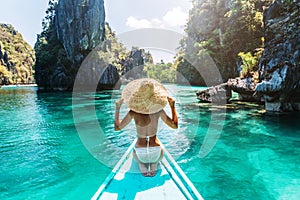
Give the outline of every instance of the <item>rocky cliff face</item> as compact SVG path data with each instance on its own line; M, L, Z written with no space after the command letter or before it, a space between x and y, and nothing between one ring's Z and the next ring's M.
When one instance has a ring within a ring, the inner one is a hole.
M300 19L299 15L300 11L300 4L299 0L283 1L276 0L264 11L265 39L265 44L264 51L260 60L259 66L260 82L256 87L256 91L263 96L266 103L266 110L279 111L300 110L300 32Z
M91 0L87 1L77 0L60 0L58 4L55 17L57 30L58 38L63 45L69 59L73 63L80 64L90 51L102 43L104 39L105 25L105 15L104 4L103 0Z
M12 25L6 24L0 24L0 85L9 84L29 84L34 82L33 73L34 72L33 67L35 60L35 56L34 51L27 42L24 41L21 34L16 31Z
M202 102L214 103L218 104L222 104L229 101L229 100L232 96L231 90L228 85L227 83L224 83L219 85L210 87L207 89L199 91L196 94L198 99Z
M78 78L78 83L82 83L82 88L90 90L93 89L114 89L119 79L119 75L117 69L110 61L109 56L110 52L107 48L107 44L105 36L105 13L103 0L91 0L87 1L77 0L60 0L56 7L54 17L50 24L49 30L44 31L38 39L36 46L37 55L36 72L36 79L40 90L72 90L79 70L82 66L83 61L88 57L97 62L92 65L84 65ZM98 51L90 56L88 55L93 51ZM91 63L90 60L85 63Z

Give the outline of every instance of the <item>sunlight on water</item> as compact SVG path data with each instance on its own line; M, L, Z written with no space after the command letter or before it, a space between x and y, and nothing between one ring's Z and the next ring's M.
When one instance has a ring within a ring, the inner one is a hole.
M0 138L1 142L0 155L0 199L89 199L112 169L105 163L115 164L136 136L135 129L133 122L121 132L114 132L113 127L114 101L120 98L120 91L108 91L96 93L86 93L77 98L80 103L72 105L72 93L38 93L34 87L18 88L0 89ZM257 111L264 108L260 105L241 104L230 109L218 108L213 108L208 104L198 104L195 94L199 87L167 85L176 101L180 124L178 130L172 130L161 123L159 127L158 136L168 149L205 199L300 199L300 136L299 113L262 114ZM199 152L210 123L223 123L222 133L213 150L204 158L199 158ZM76 120L88 136L88 141L108 141L106 148L99 151L99 146L104 144L94 144L91 149L93 155L86 149L79 136L73 119L72 108L80 110L80 114ZM211 112L218 112L227 116L225 122L211 121ZM96 110L97 122L102 128L105 140L101 139L101 135L95 127L95 120L91 114L94 106ZM122 106L121 115L126 114L127 108Z

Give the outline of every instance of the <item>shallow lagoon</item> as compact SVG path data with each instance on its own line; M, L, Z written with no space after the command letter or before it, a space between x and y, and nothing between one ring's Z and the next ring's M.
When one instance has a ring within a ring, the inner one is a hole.
M120 97L120 91L108 91L96 93L83 93L72 99L72 93L37 93L35 87L0 88L0 139L1 143L0 154L1 167L0 172L0 199L89 199L94 193L108 174L113 166L133 140L135 136L133 123L123 131L113 132L113 125L114 101ZM264 113L262 105L235 102L226 109L222 106L212 106L208 104L199 104L194 93L200 88L174 85L166 85L177 102L176 105L178 110L180 127L174 131L160 123L158 135L169 151L174 157L205 199L298 199L300 195L300 126L299 121L300 113ZM215 146L205 157L201 158L200 153L201 146L207 133L214 133L217 138ZM121 115L126 112L126 107L122 108ZM104 145L105 149L100 147Z

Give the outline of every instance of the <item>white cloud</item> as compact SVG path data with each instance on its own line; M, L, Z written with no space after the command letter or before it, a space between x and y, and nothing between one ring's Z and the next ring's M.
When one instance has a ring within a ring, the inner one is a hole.
M170 12L169 10L163 17L163 20L166 25L170 27L178 27L185 25L187 21L188 15L187 13L183 12L181 7L175 7L177 8L173 8Z
M138 19L132 16L131 16L127 18L126 25L132 28L137 28L135 29L144 28L150 28L151 26L151 22L149 20L145 19Z
M143 18L139 19L133 16L128 17L126 21L126 25L131 28L137 29L142 28L167 28L184 31L182 27L186 24L188 16L188 13L183 12L181 7L176 7L171 10L169 10L160 20L159 18L147 19Z
M137 29L142 28L149 28L158 27L162 28L163 23L162 22L162 21L156 18L150 20L144 19L138 19L132 16L131 16L127 18L126 25L131 28Z

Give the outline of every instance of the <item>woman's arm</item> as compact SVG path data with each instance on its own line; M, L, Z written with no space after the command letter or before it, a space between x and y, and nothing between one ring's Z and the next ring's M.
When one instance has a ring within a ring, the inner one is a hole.
M168 97L168 101L171 109L172 115L172 119L168 116L164 110L163 109L160 115L161 119L169 126L172 128L177 129L178 127L178 120L177 113L175 107L175 102L172 98Z
M120 121L119 117L120 108L123 102L123 99L120 100L116 102L116 107L114 121L114 128L116 131L119 130L123 129L123 128L129 124L132 119L132 117L131 112L128 112L124 118Z

